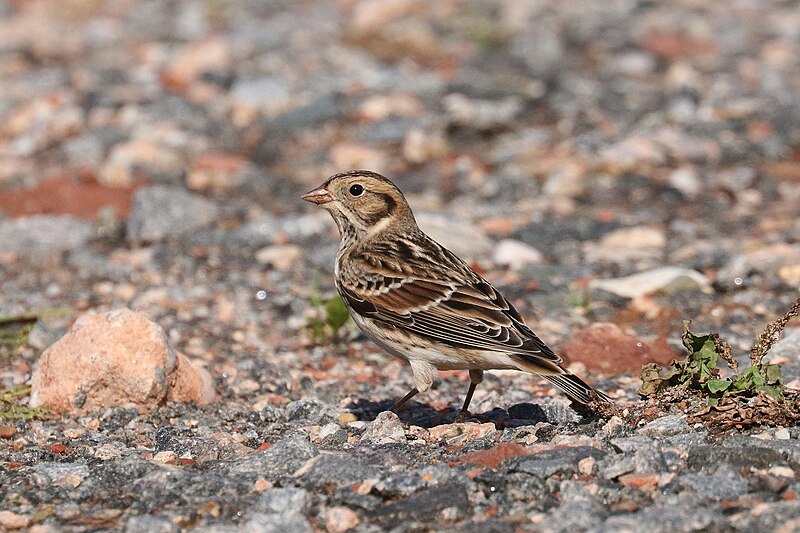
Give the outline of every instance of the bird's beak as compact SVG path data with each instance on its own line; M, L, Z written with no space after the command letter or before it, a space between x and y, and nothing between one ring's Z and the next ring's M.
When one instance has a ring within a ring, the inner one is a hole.
M333 199L329 192L324 186L320 186L302 196L302 199L312 203L320 205L328 203L334 200Z

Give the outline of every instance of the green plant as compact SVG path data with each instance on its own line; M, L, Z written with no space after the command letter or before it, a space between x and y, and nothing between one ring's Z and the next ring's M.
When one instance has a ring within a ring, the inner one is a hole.
M588 286L577 286L577 285L572 288L565 298L567 304L572 307L579 309L584 316L588 317L592 317L591 296Z
M776 364L764 364L763 359L788 322L800 312L800 297L785 315L767 326L750 353L751 366L741 372L738 371L738 364L731 354L730 346L716 333L697 335L689 330L690 321L685 321L682 342L689 352L685 360L676 360L671 363L672 369L664 371L658 364L648 364L643 367L641 377L643 384L638 393L644 396L650 396L676 387L698 391L706 398L709 406L716 406L724 399L750 398L762 393L778 402L783 402L785 395L785 389L781 382L781 366ZM721 379L718 363L720 358L726 361L734 375Z
M19 346L27 344L29 332L33 329L38 317L35 313L0 317L0 347L4 346L13 348Z
M13 348L27 344L29 334L39 319L44 319L69 316L73 314L74 310L70 308L57 307L14 315L4 316L0 316L0 348L8 347Z
M313 286L310 295L310 300L312 305L315 309L315 315L310 318L307 323L307 328L313 340L318 343L326 343L336 340L340 335L342 329L350 318L350 314L344 302L338 294L334 296L323 298L319 293L315 285Z
M24 397L29 395L31 390L31 386L18 386L0 390L0 419L19 420L29 420L38 418L44 415L44 411L37 408L31 408L20 404L19 401Z

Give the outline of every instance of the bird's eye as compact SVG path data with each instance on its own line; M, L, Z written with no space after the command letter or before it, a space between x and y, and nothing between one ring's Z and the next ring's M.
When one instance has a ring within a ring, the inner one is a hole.
M349 189L350 194L354 196L359 196L363 193L364 189L362 185L358 184L353 184Z

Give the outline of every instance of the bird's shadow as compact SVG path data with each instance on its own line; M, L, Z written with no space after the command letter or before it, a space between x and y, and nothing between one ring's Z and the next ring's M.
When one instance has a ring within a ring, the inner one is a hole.
M401 421L408 424L428 428L452 422L457 413L453 410L447 409L439 412L428 405L410 401L397 414ZM368 422L373 421L382 412L390 410L393 405L393 401L382 401L378 402L365 399L358 399L349 407L348 411L355 415L359 420Z
M523 403L512 406L508 409L497 408L481 413L472 413L471 421L482 423L492 422L498 429L528 425L533 425L540 422L550 422L546 412L541 406L531 403ZM396 414L403 423L430 429L436 426L453 423L459 411L454 408L447 408L440 411L425 404L412 401ZM365 399L358 399L350 406L349 411L362 421L373 421L381 412L388 411L393 405L391 401L384 401L378 402Z

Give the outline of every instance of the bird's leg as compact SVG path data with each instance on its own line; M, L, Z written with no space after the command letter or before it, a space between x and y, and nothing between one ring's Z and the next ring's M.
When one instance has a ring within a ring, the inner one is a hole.
M455 418L454 422L464 422L468 421L471 417L468 407L471 401L472 397L477 385L475 382L471 382L462 408Z
M473 369L470 372L470 385L461 410L456 416L455 421L458 422L466 421L470 419L471 415L468 410L470 404L477 385L483 381L483 370Z
M390 410L395 413L407 402L412 398L419 393L418 388L412 388L403 398L398 401L392 406Z

